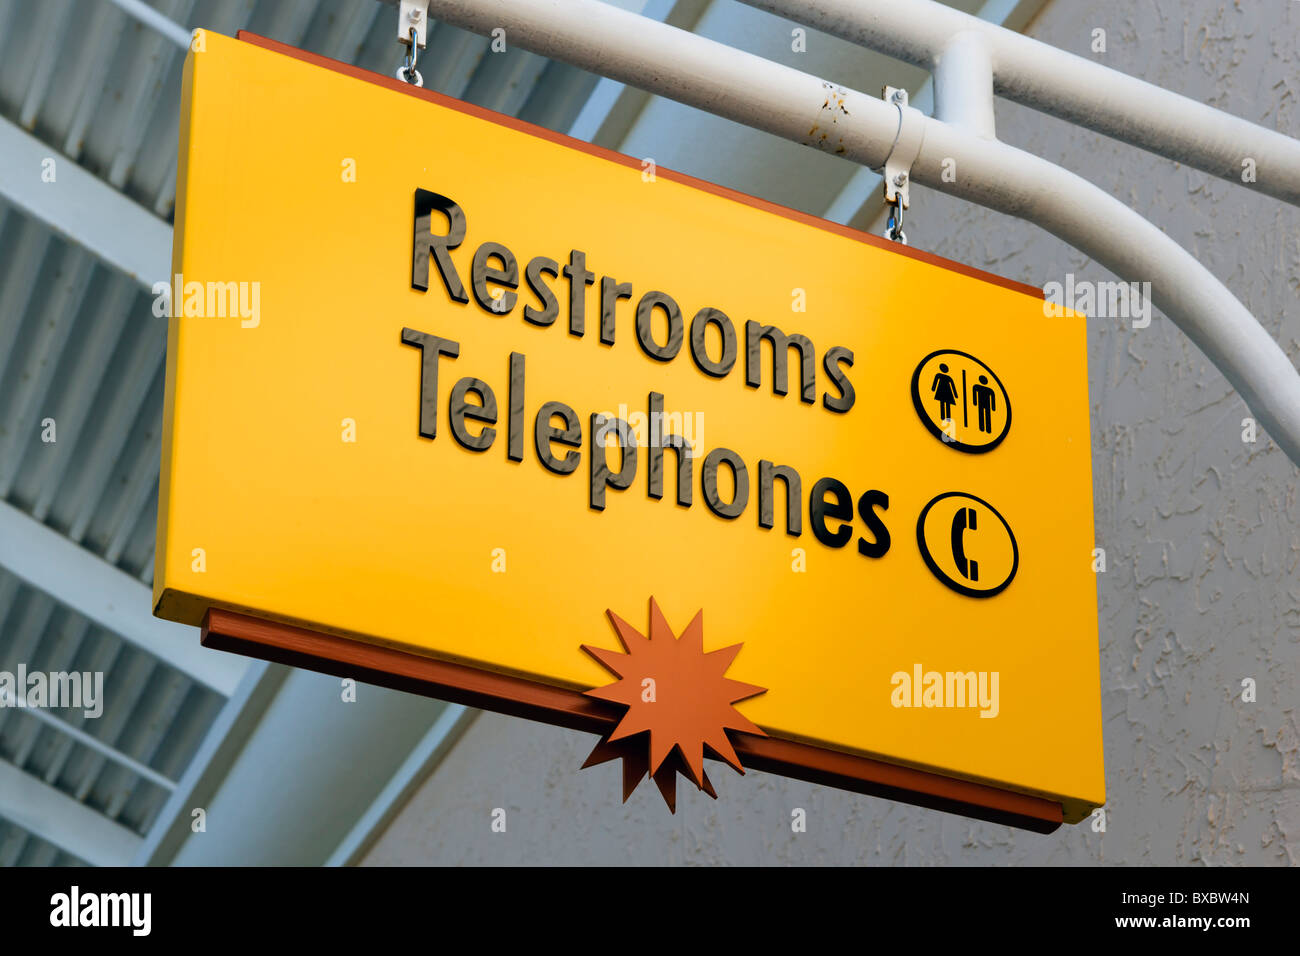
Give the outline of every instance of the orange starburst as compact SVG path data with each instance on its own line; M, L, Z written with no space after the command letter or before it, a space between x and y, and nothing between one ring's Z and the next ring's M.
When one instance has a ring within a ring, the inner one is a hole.
M675 775L680 772L713 798L717 796L703 768L705 754L723 760L743 775L743 768L727 734L729 730L766 736L761 729L738 712L732 704L766 692L764 688L730 679L724 675L743 645L737 644L707 653L703 649L703 619L700 610L679 637L675 637L656 601L651 597L649 636L642 634L610 610L606 611L625 653L583 645L583 649L619 679L613 683L584 692L588 695L627 707L616 728L600 740L583 768L621 757L623 761L624 802L647 773L655 780L671 811L675 813ZM648 747L639 737L648 734Z

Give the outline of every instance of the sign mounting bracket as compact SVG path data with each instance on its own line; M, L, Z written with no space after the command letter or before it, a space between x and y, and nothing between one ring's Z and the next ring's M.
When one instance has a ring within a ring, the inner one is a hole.
M426 33L428 18L428 0L400 0L397 30L397 37L400 44L411 46L411 31L415 30L415 41L421 51L426 48Z
M885 86L881 97L896 107L899 113L898 126L894 141L882 168L885 201L892 205L899 205L904 209L909 208L909 190L911 169L921 149L924 137L925 116L908 105L908 95L905 89Z

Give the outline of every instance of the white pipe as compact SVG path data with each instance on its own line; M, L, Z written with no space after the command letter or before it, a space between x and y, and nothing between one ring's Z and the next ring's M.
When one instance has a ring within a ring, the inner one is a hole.
M965 31L956 35L945 48L934 66L935 117L980 138L995 139L993 70L987 44L981 35L973 31Z
M959 33L973 31L984 37L992 56L996 93L1010 99L1241 185L1244 160L1254 159L1256 179L1249 187L1292 204L1300 204L1300 141L1260 126L931 0L741 0L747 4L932 70L949 43Z
M487 36L497 27L505 29L507 42L767 132L853 158L876 169L884 163L898 128L898 111L877 97L842 88L802 72L596 0L431 0L429 16Z
M1041 158L998 142L971 136L930 118L926 127L924 147L913 169L913 181L941 188L960 197L1031 222L1054 234L1128 281L1150 281L1154 305L1176 323L1226 377L1291 462L1300 465L1300 375L1281 348L1228 289L1173 239L1119 200L1080 177ZM941 183L942 161L946 155L956 159L957 182Z
M1292 462L1300 464L1300 376L1282 351L1234 296L1177 243L1115 198L1081 178L1042 159L992 139L983 139L909 109L909 122L924 122L924 141L913 169L913 180L1040 225L1130 281L1151 281L1155 304L1184 330L1229 380ZM430 0L431 16L483 35L503 27L513 43L538 53L875 168L882 166L898 130L898 110L884 102L679 29L591 0ZM956 182L942 182L944 160L956 162ZM829 136L808 135L813 127L830 130Z
M192 37L191 32L141 0L108 0L125 13L150 28L160 33L182 48L188 48Z

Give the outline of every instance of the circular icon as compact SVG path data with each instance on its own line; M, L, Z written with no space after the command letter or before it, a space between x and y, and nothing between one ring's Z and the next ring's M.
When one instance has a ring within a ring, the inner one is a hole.
M960 492L948 492L935 497L922 511L917 524L917 540L923 558L934 575L949 588L968 596L984 598L998 594L1010 584L1018 569L1018 546L1008 523L996 509L976 496Z
M916 368L911 381L911 391L914 407L928 430L947 445L960 451L977 454L990 451L1002 442L1011 426L1011 408L1008 394L1000 379L987 365L968 353L956 350L938 350L927 355Z

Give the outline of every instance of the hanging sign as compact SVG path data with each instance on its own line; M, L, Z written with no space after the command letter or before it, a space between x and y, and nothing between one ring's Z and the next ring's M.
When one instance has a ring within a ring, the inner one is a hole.
M157 615L206 628L208 643L600 732L598 760L621 755L631 779L675 766L706 790L700 755L1037 828L1078 821L1104 802L1085 332L1079 319L1045 317L1039 291L387 79L256 38L211 35L185 65L155 592Z

